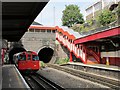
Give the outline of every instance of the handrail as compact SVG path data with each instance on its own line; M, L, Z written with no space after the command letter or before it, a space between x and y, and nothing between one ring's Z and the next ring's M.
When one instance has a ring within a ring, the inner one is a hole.
M78 48L74 45L76 44L71 44L67 39L63 38L63 36L58 33L56 33L56 39L57 37L60 42L61 43L69 49L69 51L74 53L76 57L80 57L83 61L84 63L86 61L85 54L83 51L83 49L86 49L88 53L92 54L92 56L98 61L96 62L100 62L100 59L98 54L92 50L84 47L82 45L82 49L80 48Z
M72 52L74 53L76 57L80 57L83 61L85 64L86 59L85 61L86 57L85 59L85 53L83 52L84 51L79 48L79 49L75 46L75 44L69 42L67 39L63 38L63 36L56 32L56 37L60 42L61 43L65 46ZM82 52L79 56L78 50L81 50L79 51Z

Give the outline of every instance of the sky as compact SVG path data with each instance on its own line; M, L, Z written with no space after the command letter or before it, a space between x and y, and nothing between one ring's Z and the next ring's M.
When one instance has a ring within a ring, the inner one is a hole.
M40 13L35 20L37 22L45 26L62 26L62 20L61 22L62 14L63 14L62 11L65 10L65 5L70 5L71 4L78 5L79 9L80 9L80 13L82 13L85 20L85 9L89 6L93 4L95 2L100 0L50 0L43 9Z

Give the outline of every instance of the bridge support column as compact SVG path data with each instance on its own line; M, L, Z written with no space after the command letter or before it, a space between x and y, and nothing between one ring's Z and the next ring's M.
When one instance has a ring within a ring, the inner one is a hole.
M70 52L70 62L74 61L72 59L72 52Z

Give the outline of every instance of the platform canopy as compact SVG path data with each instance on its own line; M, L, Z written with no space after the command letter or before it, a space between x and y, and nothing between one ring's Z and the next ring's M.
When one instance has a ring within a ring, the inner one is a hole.
M42 10L48 2L50 0L45 0L43 3L43 0L37 0L37 3L36 1L35 3L36 0L33 0L34 2L28 2L30 0L27 0L27 2L10 2L11 1L13 0L9 0L9 2L6 2L2 2L2 37L3 39L7 39L9 41L13 41L11 42L18 41L19 41L24 34L32 23L37 16Z

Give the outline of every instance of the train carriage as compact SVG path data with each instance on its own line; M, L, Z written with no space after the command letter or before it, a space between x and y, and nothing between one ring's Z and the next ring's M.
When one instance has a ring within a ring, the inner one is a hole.
M40 63L38 55L36 55L38 54L32 51L24 51L26 52L22 52L15 54L14 54L13 58L14 62L18 69L22 72L28 73L32 73L38 71L40 68L39 61Z

